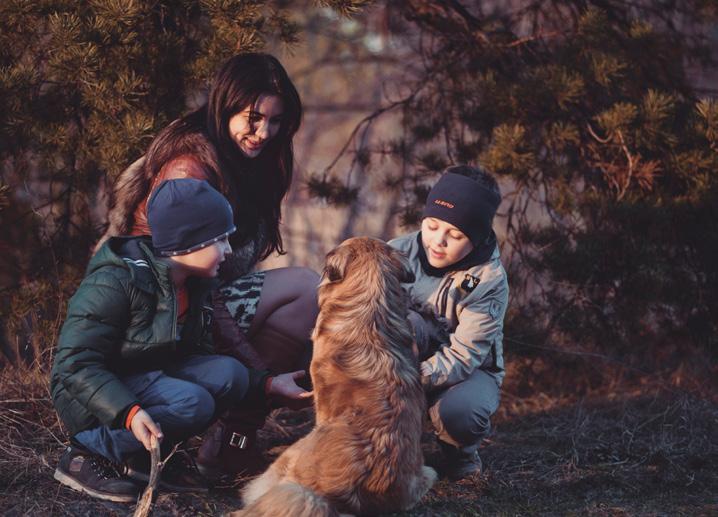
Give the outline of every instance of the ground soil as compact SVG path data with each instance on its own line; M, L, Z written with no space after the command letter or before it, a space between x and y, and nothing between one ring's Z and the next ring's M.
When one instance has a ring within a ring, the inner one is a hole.
M718 515L718 402L710 384L677 382L675 375L604 375L598 382L585 372L560 372L549 381L529 377L540 372L534 361L516 359L505 382L501 407L493 420L493 432L480 449L485 468L481 475L457 482L440 480L418 507L401 515L414 516L504 515L685 516ZM66 439L47 396L46 374L35 370L7 368L0 370L0 488L0 514L7 516L31 515L120 516L130 515L134 506L99 502L59 485L51 476ZM203 495L177 495L161 493L153 510L155 516L221 515L242 505L237 492L247 478L239 477ZM294 411L284 409L273 412L259 437L267 464L290 444L312 428L312 410ZM428 462L440 461L436 445L427 432L424 447Z

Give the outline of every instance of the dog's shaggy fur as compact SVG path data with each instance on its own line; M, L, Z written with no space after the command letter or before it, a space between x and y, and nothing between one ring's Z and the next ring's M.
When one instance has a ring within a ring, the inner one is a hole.
M414 280L402 255L381 241L367 238L352 238L329 253L319 291L319 315L313 335L314 355L311 365L316 411L316 426L310 434L289 447L264 474L248 484L243 491L245 509L236 515L267 516L286 515L299 516L336 515L343 513L372 515L409 509L426 494L436 479L434 470L424 465L420 442L425 402L412 349L412 338L407 320L408 301L400 283Z

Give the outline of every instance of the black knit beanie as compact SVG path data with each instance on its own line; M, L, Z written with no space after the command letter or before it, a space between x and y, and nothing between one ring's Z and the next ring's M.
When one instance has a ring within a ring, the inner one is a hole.
M490 236L492 229L492 222L501 200L500 195L481 185L471 178L458 174L446 172L439 179L429 193L423 212L422 217L433 217L452 224L466 235L474 246L480 245Z
M226 198L205 181L187 178L164 180L152 194L147 204L147 217L152 236L152 244L159 256L169 256L184 255L206 247L225 238L235 231L232 208Z

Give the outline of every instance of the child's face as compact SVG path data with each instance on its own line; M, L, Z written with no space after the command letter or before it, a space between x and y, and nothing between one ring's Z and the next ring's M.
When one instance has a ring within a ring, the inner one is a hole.
M454 226L442 220L431 217L427 217L423 219L421 228L422 240L422 244L425 250L430 265L436 268L443 268L451 265L461 260L469 254L473 250L473 245L466 235Z
M172 257L175 262L181 263L184 268L188 270L189 274L193 276L208 278L216 277L218 273L220 264L225 260L226 255L230 254L232 250L227 238L226 238L207 247L188 254Z

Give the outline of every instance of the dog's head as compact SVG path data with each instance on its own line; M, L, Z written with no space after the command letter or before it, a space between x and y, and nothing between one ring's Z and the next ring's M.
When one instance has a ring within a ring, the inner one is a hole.
M370 277L377 274L385 278L393 278L402 283L410 283L415 279L405 255L380 240L367 237L358 237L346 240L327 254L320 286L354 280L365 278L367 282L371 281Z
M362 237L346 240L327 255L326 263L318 291L319 314L312 339L323 347L327 345L323 338L331 335L334 343L359 343L363 346L373 345L401 349L410 354L412 340L410 326L407 318L409 296L401 284L414 281L414 276L404 255L378 239ZM355 348L349 347L347 353L351 354Z

